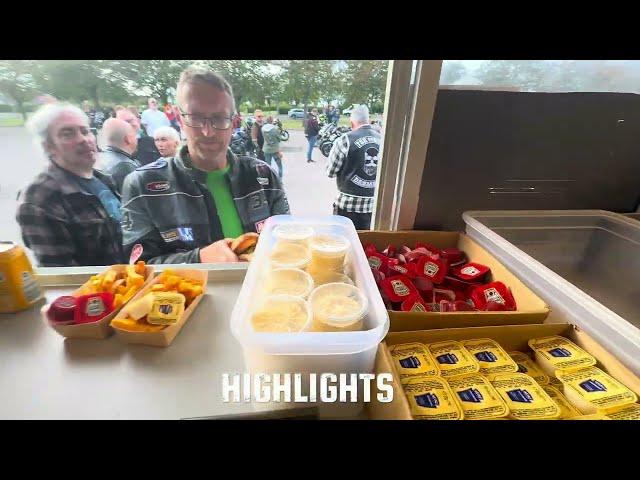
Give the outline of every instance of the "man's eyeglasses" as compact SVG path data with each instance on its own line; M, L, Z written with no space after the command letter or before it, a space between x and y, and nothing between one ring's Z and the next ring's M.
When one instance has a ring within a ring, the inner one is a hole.
M188 114L179 109L181 115L183 119L184 124L190 127L197 128L203 128L208 121L214 129L221 130L225 130L230 128L232 124L233 116L214 115L209 117L197 114Z

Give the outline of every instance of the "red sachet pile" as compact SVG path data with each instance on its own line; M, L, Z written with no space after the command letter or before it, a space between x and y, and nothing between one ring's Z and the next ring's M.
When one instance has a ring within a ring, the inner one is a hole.
M513 311L517 309L515 300L509 288L500 281L488 282L491 271L487 266L469 261L465 253L456 248L441 249L418 241L413 249L406 246L398 247L390 245L380 253L372 243L363 246L375 280L387 309L396 311L439 312L484 311Z

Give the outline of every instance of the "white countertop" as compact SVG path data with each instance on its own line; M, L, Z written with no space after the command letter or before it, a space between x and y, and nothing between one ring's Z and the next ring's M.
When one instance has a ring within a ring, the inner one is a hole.
M236 269L211 274L207 294L170 347L162 348L122 343L115 335L105 340L65 339L43 322L40 313L41 303L32 309L16 314L0 314L0 419L175 419L248 413L253 411L251 404L223 403L221 395L221 373L244 373L244 362L240 345L230 333L229 319L246 270ZM47 302L71 290L73 286L46 288Z

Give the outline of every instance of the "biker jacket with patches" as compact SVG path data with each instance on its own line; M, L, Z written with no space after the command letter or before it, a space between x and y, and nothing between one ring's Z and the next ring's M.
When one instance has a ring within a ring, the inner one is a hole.
M191 166L186 145L180 151L176 157L168 160L160 159L133 172L125 179L122 198L124 250L127 256L138 242L143 248L141 259L149 263L200 263L200 249L224 237L214 200L206 185L207 173ZM269 216L289 213L289 205L278 176L266 163L249 156L237 156L229 150L227 156L230 167L227 177L236 208L245 232L260 232L264 222Z

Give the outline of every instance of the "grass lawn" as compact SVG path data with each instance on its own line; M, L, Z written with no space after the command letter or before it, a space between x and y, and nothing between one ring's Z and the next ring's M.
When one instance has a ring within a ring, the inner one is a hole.
M292 119L288 117L282 120L283 126L286 130L303 130L302 121L301 119ZM339 126L350 126L349 117L341 116L339 122ZM275 117L275 116L279 116L277 111L263 111L265 118L271 115ZM242 110L242 117L253 116L253 113L250 114Z
M283 127L287 130L303 130L302 121L301 119L292 119L288 118L282 121ZM341 116L338 125L341 126L350 126L349 118L345 116Z
M18 118L0 118L0 127L14 127L23 126L24 122L22 118L20 117Z

